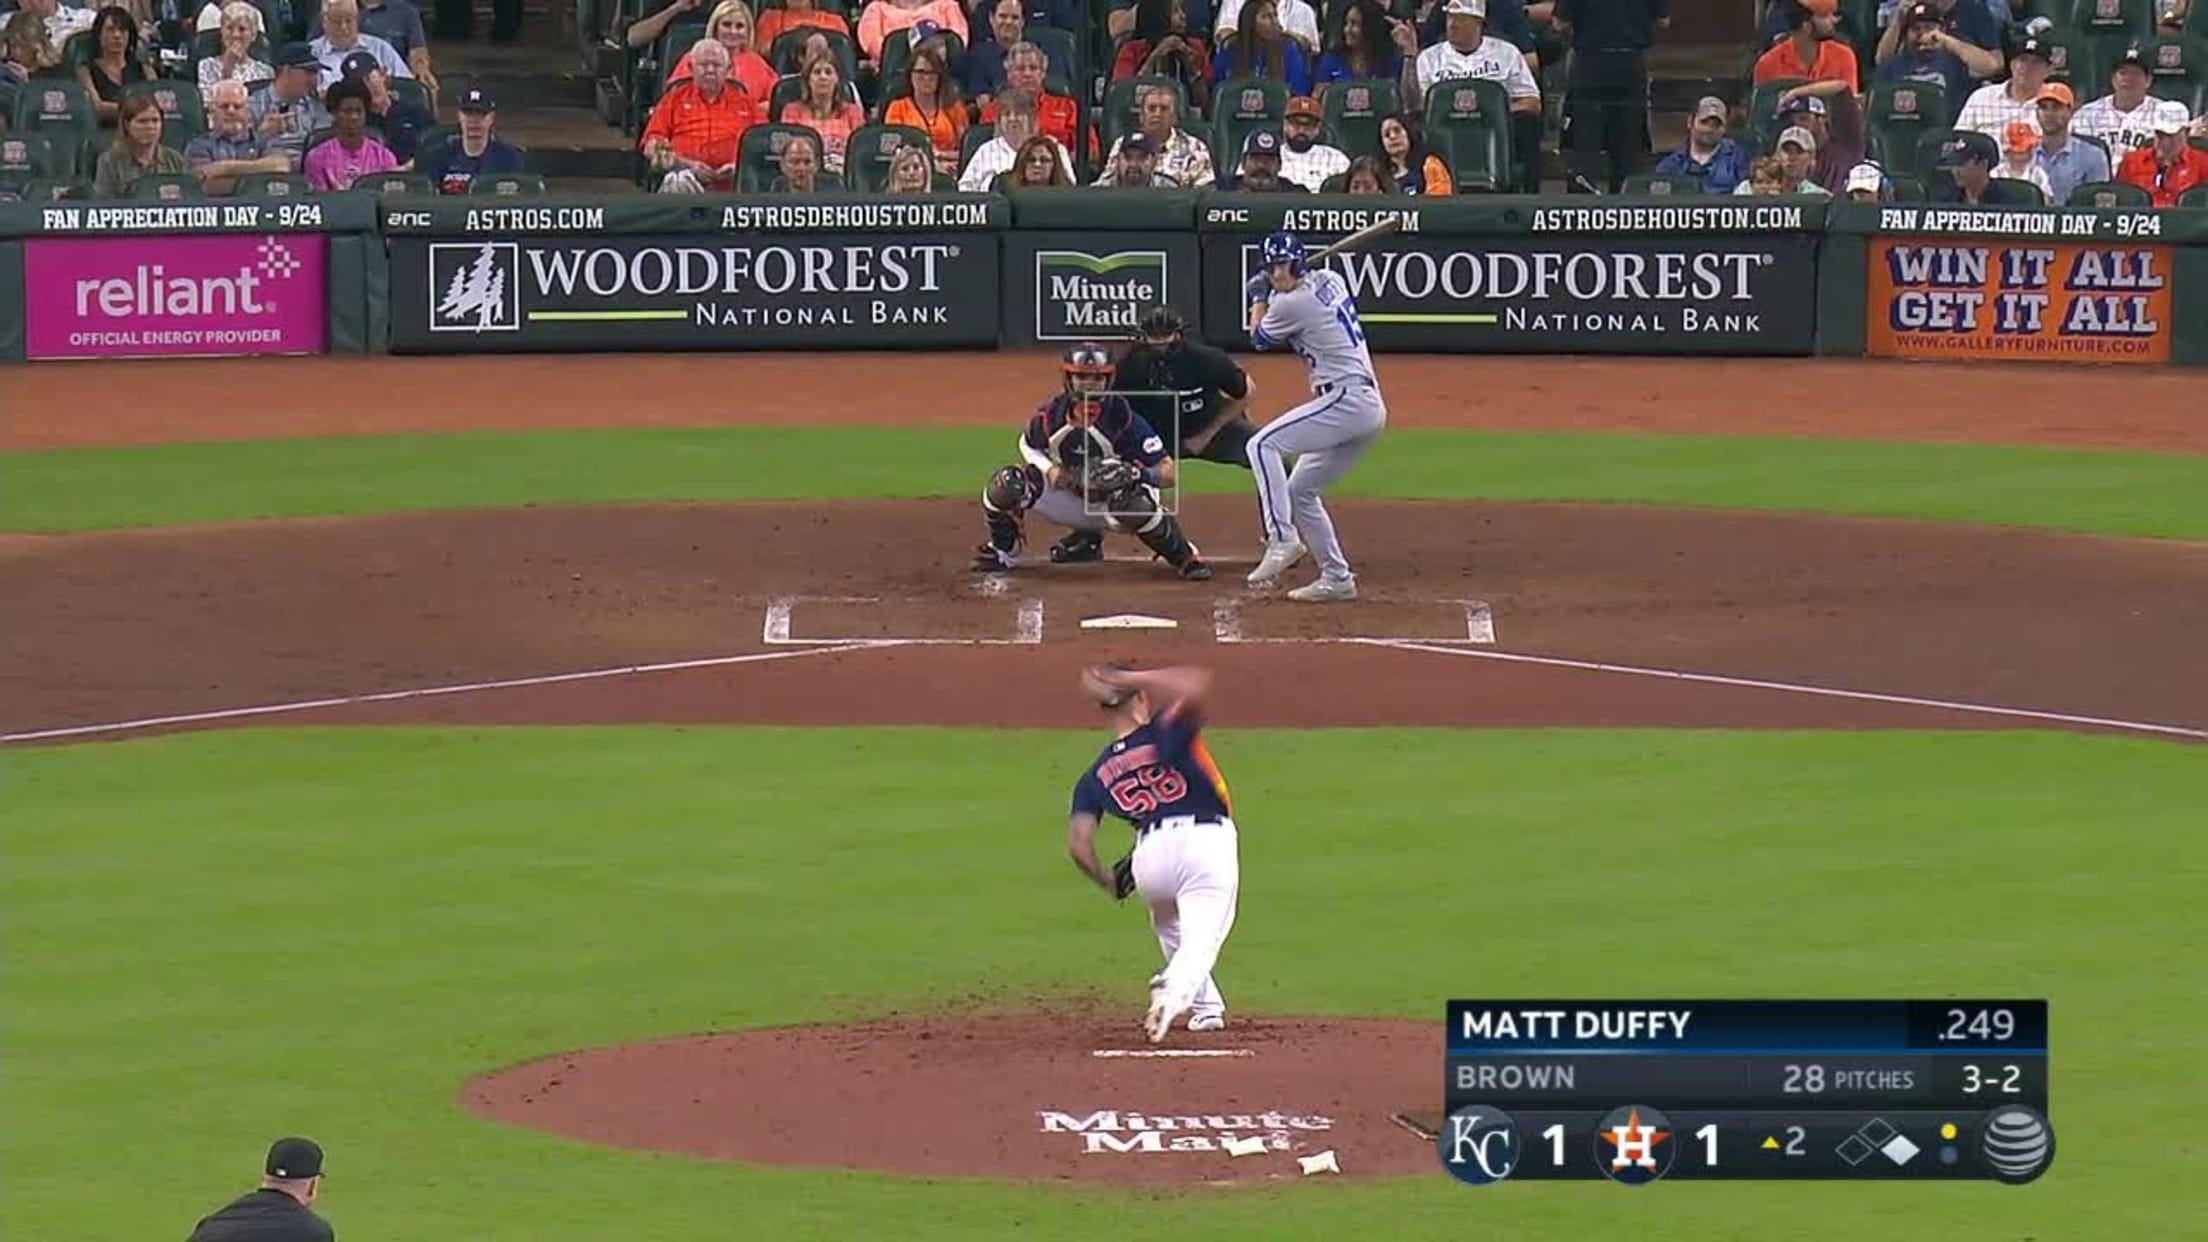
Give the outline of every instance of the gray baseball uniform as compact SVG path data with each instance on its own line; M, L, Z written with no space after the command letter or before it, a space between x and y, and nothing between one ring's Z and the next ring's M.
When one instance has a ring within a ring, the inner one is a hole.
M1346 474L1378 438L1388 419L1352 296L1343 279L1331 270L1308 271L1295 288L1270 295L1265 316L1251 333L1257 349L1290 348L1307 363L1314 398L1263 426L1250 441L1249 452L1269 543L1299 538L1317 560L1324 580L1340 582L1354 579L1322 500L1325 488ZM1285 464L1290 454L1297 458L1292 473Z

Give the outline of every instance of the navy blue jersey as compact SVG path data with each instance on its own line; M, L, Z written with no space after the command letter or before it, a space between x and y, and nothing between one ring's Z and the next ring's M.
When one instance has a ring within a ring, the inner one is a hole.
M1185 703L1174 706L1111 744L1076 782L1072 797L1073 812L1115 817L1141 827L1169 817L1188 816L1206 820L1230 817L1231 803L1227 784L1201 736L1202 718L1199 710Z
M1070 473L1080 474L1084 461L1112 457L1145 467L1158 465L1168 454L1166 445L1148 421L1135 412L1124 398L1114 395L1100 399L1098 412L1085 428L1072 420L1073 398L1063 393L1041 407L1030 420L1022 439L1031 457L1037 454Z

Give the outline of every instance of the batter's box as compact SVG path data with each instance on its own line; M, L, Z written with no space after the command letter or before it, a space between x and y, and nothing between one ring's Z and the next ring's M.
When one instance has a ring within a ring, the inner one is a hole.
M782 596L767 603L761 640L769 646L802 646L874 641L887 646L940 645L1030 645L1042 642L1045 610L1041 599L891 599L876 597Z
M1301 604L1283 599L1230 597L1215 599L1212 616L1214 637L1221 644L1272 643L1405 642L1488 645L1496 642L1493 610L1482 600L1361 600L1344 604Z

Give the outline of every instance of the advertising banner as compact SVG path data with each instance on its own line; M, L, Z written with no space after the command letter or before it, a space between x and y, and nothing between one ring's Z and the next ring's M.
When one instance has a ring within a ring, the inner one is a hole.
M1170 304L1194 322L1199 318L1198 247L1193 232L1015 232L1005 235L1003 343L1009 347L1131 337L1143 312L1152 305Z
M993 236L848 235L531 237L458 240L395 238L390 241L391 348L400 352L587 350L988 347L997 339L998 252Z
M1816 242L1812 236L1583 236L1553 240L1536 235L1489 236L1400 233L1328 261L1353 291L1370 346L1377 350L1480 353L1807 354L1812 350L1816 299ZM1242 286L1257 269L1258 235L1212 234L1204 242L1206 336L1223 345L1244 341ZM1314 250L1337 235L1305 235L1304 240Z
M2165 245L1872 237L1870 241L1866 352L1885 357L2015 359L2066 362L2162 363L2171 360L2173 251Z
M119 238L29 238L23 242L26 354L30 359L171 356L225 356L321 353L327 348L327 235L230 235Z

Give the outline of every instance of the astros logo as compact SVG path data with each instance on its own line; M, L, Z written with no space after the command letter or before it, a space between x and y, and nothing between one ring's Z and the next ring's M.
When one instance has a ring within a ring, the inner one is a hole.
M1670 1168L1676 1145L1668 1141L1673 1137L1669 1120L1655 1109L1637 1105L1630 1105L1610 1111L1598 1124L1595 1134L1595 1154L1597 1163L1610 1178L1625 1184L1644 1184L1661 1178Z

